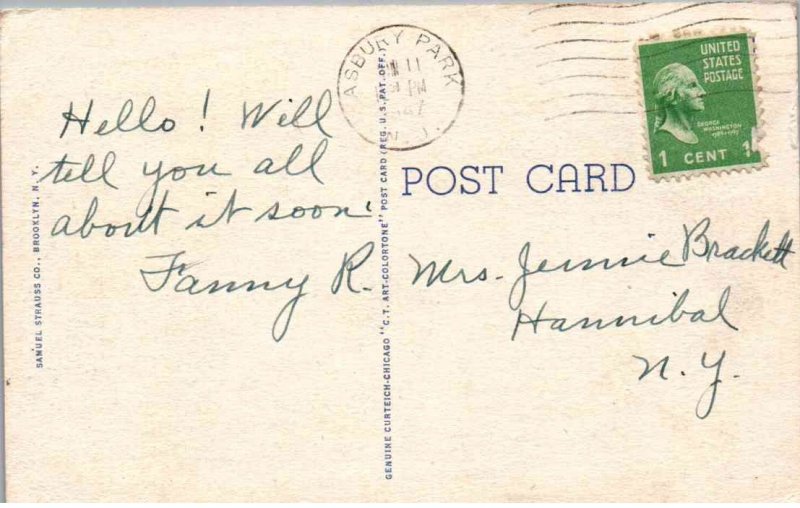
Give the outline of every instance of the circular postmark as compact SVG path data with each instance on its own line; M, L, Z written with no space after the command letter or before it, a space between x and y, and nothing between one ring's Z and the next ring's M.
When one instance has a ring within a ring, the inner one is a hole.
M340 67L337 85L339 104L348 123L367 142L377 145L381 129L387 134L386 148L393 150L410 150L430 144L447 132L455 122L464 100L464 76L460 61L451 47L441 38L428 30L410 25L390 25L372 31L355 44L348 52ZM380 112L382 85L387 98L385 112ZM379 126L379 114L385 117L385 125ZM379 56L383 57L383 68L379 68Z

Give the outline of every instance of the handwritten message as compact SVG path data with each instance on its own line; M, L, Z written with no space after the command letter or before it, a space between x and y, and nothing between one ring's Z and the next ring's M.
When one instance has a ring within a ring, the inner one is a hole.
M488 194L497 194L497 178L503 174L503 165L462 166L458 188L456 173L441 165L426 173L408 165L396 181L389 178L386 165L386 132L379 132L380 188L374 203L370 195L357 204L332 203L285 204L279 199L263 205L242 199L235 182L245 173L265 178L310 181L319 186L326 186L325 156L333 137L327 123L334 103L329 89L307 94L302 100L283 99L241 104L240 123L228 126L232 133L257 129L289 131L297 140L274 149L272 155L251 157L243 153L241 159L251 161L231 168L212 161L177 164L160 160L121 161L113 145L124 137L168 137L185 126L203 134L215 93L208 88L199 106L199 126L160 109L154 95L140 101L125 99L114 113L108 104L70 100L57 120L60 128L53 146L54 155L47 165L32 170L34 196L44 184L58 192L76 184L113 191L121 189L119 173L134 167L142 185L138 202L131 203L126 216L119 216L119 205L107 207L108 194L97 193L77 206L82 212L64 211L45 229L51 238L83 240L100 237L112 242L143 235L163 236L165 223L193 232L240 224L256 224L274 221L297 222L322 220L378 222L377 239L353 246L333 246L332 255L339 267L316 288L309 271L275 274L268 278L227 279L210 277L197 266L204 261L183 248L146 256L138 270L145 291L172 292L190 296L239 293L269 294L283 303L270 324L270 336L276 343L286 338L305 297L313 291L373 295L386 301L380 334L384 335L389 324L388 209L390 185L397 185L403 199L413 199L412 187L422 182L431 193L441 196L473 195L482 188L475 175L489 175ZM459 267L453 259L423 259L412 252L406 252L414 277L401 283L422 289L445 285L457 291L459 286L508 282L509 340L522 342L532 336L569 334L581 330L603 331L620 328L661 327L683 323L739 330L736 318L729 310L730 300L737 297L734 284L721 284L716 301L699 301L688 286L658 309L642 309L640 313L618 314L611 307L604 315L567 315L553 310L549 299L531 291L541 277L569 277L569 273L593 271L613 273L633 266L676 272L695 263L765 263L785 271L794 241L788 229L776 238L768 219L760 229L734 243L716 239L711 217L682 224L682 244L657 252L638 251L623 257L583 254L575 258L553 260L541 254L533 241L524 242L516 254L518 275L496 273L494 266ZM181 210L173 198L185 182L218 180L233 182L224 201L200 213ZM696 416L702 420L711 413L723 375L724 351L702 351L696 366L713 375L697 400ZM584 192L592 192L592 182L601 192L628 191L636 178L629 164L614 163L607 190L603 164L585 164ZM632 354L640 381L656 377L666 381L677 371L684 377L686 367L673 366L669 356L654 358L638 351ZM104 149L90 153L68 153L56 147L73 138L94 138ZM531 177L541 170L553 175L553 164L533 163L521 185L538 194L553 190L552 183L545 189ZM557 193L568 183L580 192L577 166L563 163L557 173ZM619 187L618 172L621 167L629 177L624 187ZM431 175L445 174L447 192ZM391 366L388 352L383 367ZM383 274L376 285L374 273Z

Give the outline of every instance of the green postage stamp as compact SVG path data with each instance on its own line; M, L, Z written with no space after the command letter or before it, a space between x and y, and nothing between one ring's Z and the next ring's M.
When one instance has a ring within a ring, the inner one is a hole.
M754 61L754 36L744 31L708 36L683 37L667 40L654 39L640 42L637 49L639 59L649 155L653 176L657 179L688 176L705 172L755 168L763 165L763 156L759 149L759 108Z

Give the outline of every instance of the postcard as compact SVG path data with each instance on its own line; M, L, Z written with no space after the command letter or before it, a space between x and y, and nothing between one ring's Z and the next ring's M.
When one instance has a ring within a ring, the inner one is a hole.
M0 126L6 486L9 501L376 501L797 501L800 490L800 273L795 236L800 233L797 108L797 27L795 3L714 1L685 3L216 7L5 10L0 18Z

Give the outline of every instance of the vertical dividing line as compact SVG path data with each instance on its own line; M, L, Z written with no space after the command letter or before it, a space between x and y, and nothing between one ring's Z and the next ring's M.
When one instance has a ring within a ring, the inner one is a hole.
M382 417L383 478L390 481L393 477L393 435L392 362L392 345L390 328L391 320L390 251L390 239L388 215L389 211L389 184L388 150L387 146L388 140L387 112L388 108L388 89L386 81L387 68L385 56L385 48L381 48L377 60L378 85L377 92L377 117L379 162L378 169L380 196L378 214L378 229L380 249L380 274L381 287L380 296L381 308L378 328L381 347L381 380L383 408Z

